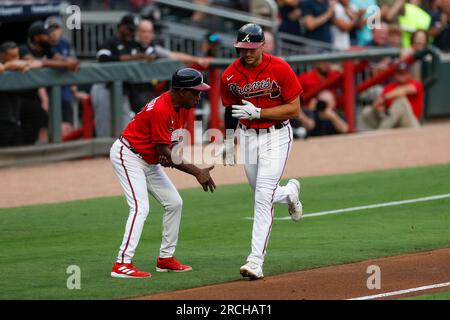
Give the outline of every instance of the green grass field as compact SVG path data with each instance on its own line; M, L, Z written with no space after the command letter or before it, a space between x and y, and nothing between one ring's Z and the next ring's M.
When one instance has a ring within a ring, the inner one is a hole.
M154 272L161 239L162 208L152 199L151 209L134 261L136 266L153 274L151 279L122 280L110 278L110 270L122 238L128 211L124 197L118 197L7 209L0 209L0 287L0 299L105 299L130 297L240 279L239 270L249 252L252 221L243 218L252 215L253 202L251 190L247 184L219 187L215 194L205 193L199 188L181 191L184 207L179 243L176 254L181 261L193 265L194 271L180 274ZM292 271L365 260L372 258L450 247L450 198L439 200L304 219L297 224L289 220L275 221L269 246L264 271L266 276ZM314 212L450 193L450 165L436 166L302 179L302 200L306 214ZM81 268L81 290L68 290L66 268L74 264ZM287 216L287 205L275 207L279 216Z

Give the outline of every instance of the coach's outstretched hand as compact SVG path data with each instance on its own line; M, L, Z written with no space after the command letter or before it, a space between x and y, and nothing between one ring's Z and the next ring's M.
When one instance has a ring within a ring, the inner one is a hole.
M201 184L205 192L209 191L208 190L208 189L213 193L216 188L216 186L213 180L210 175L210 171L214 168L214 165L207 168L201 169L200 168L198 172L195 176L200 184Z

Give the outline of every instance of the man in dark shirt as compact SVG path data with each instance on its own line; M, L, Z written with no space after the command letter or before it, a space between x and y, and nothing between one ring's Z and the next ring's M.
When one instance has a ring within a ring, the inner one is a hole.
M52 50L51 43L49 38L50 28L41 21L35 21L30 26L28 30L28 39L27 43L20 46L19 50L20 54L20 58L27 61L31 61L37 59L42 61L42 67L62 69L73 71L78 70L80 65L78 60L74 58L66 58ZM48 139L47 134L48 116L47 118L48 104L48 96L44 87L36 90L29 90L22 95L21 108L21 120L23 132L23 139L25 144L34 144L38 139L38 142L45 143Z
M334 11L336 3L336 0L308 0L301 3L301 8L304 16L303 22L306 29L305 36L306 37L313 40L329 43L332 43L331 28L332 23L332 19L334 16Z
M436 12L432 16L431 29L430 27L429 33L434 39L433 44L440 49L445 52L450 52L450 0L441 0L441 11Z
M135 41L135 33L140 19L135 14L126 14L119 22L117 30L117 35L107 40L99 49L96 56L99 62L141 61L145 61L149 62L155 59L154 55L147 54L142 52L141 45ZM94 84L91 90L92 104L93 104L96 135L98 137L106 137L111 135L111 129L110 96L108 88L105 84ZM124 92L122 111L122 124L124 128L141 106L134 106L135 108L132 112L129 97L132 96L135 89L133 84L124 83Z

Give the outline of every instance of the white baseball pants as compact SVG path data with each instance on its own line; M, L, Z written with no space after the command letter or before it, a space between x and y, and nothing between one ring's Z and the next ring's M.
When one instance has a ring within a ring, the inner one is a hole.
M159 164L155 165L150 165L133 152L120 140L116 140L110 151L110 159L120 183L124 191L129 208L129 214L122 243L117 258L117 262L122 263L131 263L142 232L144 224L149 212L149 202L148 193L152 194L155 198L164 207L162 240L160 250L160 257L165 258L173 256L177 245L182 208L182 200L177 190ZM124 142L129 145L125 140Z
M288 196L296 191L284 186L279 185L290 151L293 139L291 126L288 124L280 129L257 134L255 130L241 130L240 138L241 156L244 156L246 177L255 194L254 203L254 217L252 233L251 252L247 259L260 265L263 264L270 235L272 229L274 214L274 203L288 203Z

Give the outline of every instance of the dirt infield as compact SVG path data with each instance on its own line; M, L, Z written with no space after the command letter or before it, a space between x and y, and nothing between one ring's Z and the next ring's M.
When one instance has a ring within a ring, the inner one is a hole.
M445 123L429 125L419 129L400 129L372 132L368 133L316 138L294 142L291 154L284 174L284 178L313 176L386 169L450 163L450 148L448 147L450 134L450 121ZM0 169L0 207L12 207L35 204L60 202L109 196L121 195L122 191L108 159L71 161L19 168ZM219 165L211 173L217 185L240 183L247 182L242 166L224 167ZM170 168L167 173L178 188L197 187L198 183L195 178Z
M315 269L267 277L259 281L240 280L228 283L166 293L157 294L136 298L140 300L305 300L330 300L358 298L448 282L450 282L450 248L422 253L410 254L343 265ZM368 267L374 265L380 268L380 280L381 288L369 290L367 286L368 279L372 274L367 273ZM389 296L396 299L402 297L449 290L450 286L446 287Z

